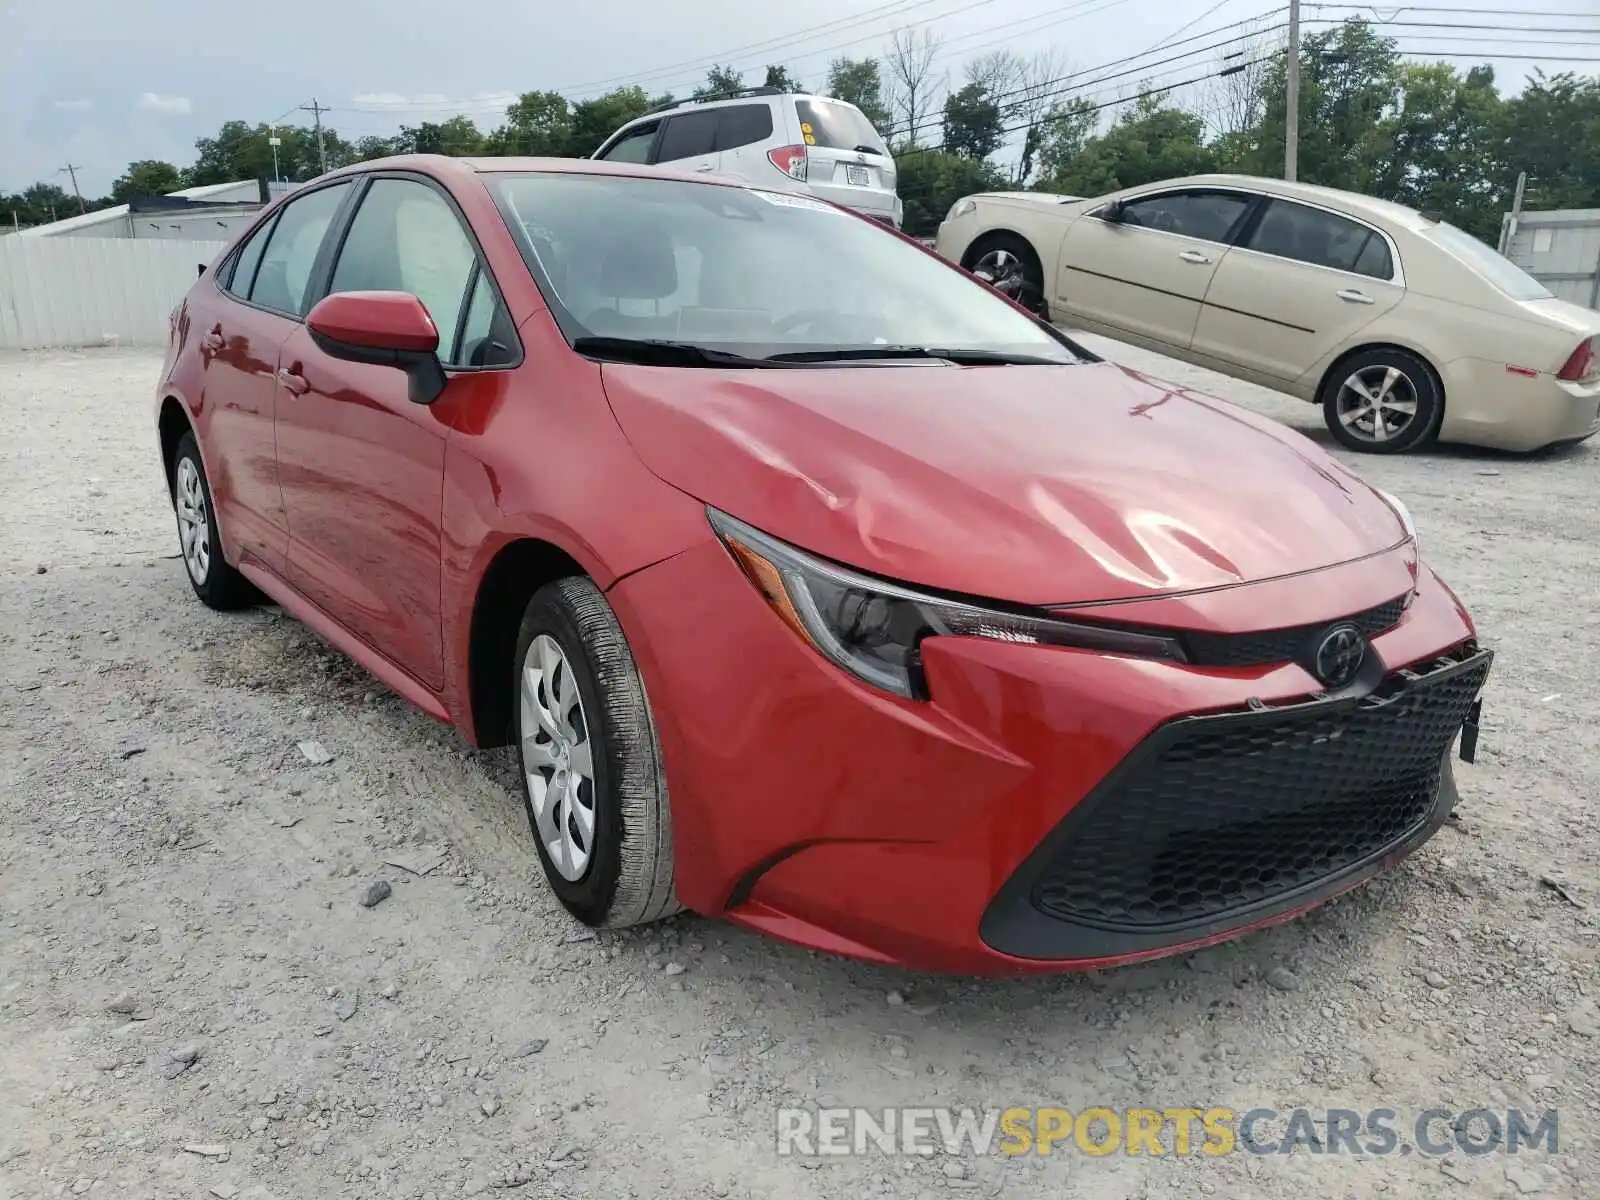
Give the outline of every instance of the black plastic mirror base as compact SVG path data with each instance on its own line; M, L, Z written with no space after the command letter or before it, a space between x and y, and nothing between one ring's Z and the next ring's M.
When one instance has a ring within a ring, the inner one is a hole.
M411 402L424 405L432 404L442 393L448 381L436 353L398 350L363 346L331 338L310 329L310 334L316 345L331 357L343 360L397 368L405 372L408 378L408 398Z

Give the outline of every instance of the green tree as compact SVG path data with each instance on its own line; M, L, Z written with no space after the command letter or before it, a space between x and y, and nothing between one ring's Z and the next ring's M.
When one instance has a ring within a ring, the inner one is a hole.
M416 127L402 126L400 134L394 141L398 152L466 156L482 153L484 137L469 117L458 115L442 123L425 122Z
M1394 40L1378 35L1367 22L1353 18L1332 29L1306 36L1302 41L1297 175L1302 181L1373 194L1390 157L1393 130L1385 126L1384 116L1392 111L1400 90L1400 59ZM1280 60L1264 80L1263 118L1241 165L1251 173L1282 178L1285 131L1286 70Z
M1162 96L1146 96L1124 111L1104 134L1085 138L1070 160L1062 160L1071 132L1070 124L1061 142L1049 146L1050 175L1040 184L1044 189L1089 197L1143 183L1214 170L1216 153L1204 141L1204 122L1198 115L1166 106Z
M943 147L948 152L976 160L984 160L998 150L1004 139L1000 107L991 97L989 87L981 81L974 81L949 94L944 103L943 130Z
M191 185L214 184L273 176L274 154L268 140L275 130L266 124L250 125L243 121L234 120L223 123L216 136L196 140L197 160L186 174ZM281 141L277 156L279 168L284 179L305 181L323 172L317 136L312 128L278 126L275 133ZM328 170L357 160L356 149L329 127L323 127L322 143L326 150Z
M640 86L621 87L591 100L580 102L573 107L570 136L563 156L584 157L593 153L607 137L622 125L642 115L659 105L670 101L670 97L658 97L653 100Z
M397 144L397 140L374 135L370 135L361 138L355 143L354 150L357 161L368 161L404 152L403 148Z
M141 160L130 163L126 171L112 184L111 199L116 203L124 203L132 198L164 195L179 190L183 185L181 173L177 167L167 162L156 160Z
M1538 71L1519 94L1503 104L1497 123L1496 140L1505 150L1498 183L1508 211L1517 171L1527 171L1529 178L1528 207L1540 209L1600 207L1600 75L1582 77L1566 72L1549 77Z
M971 193L992 190L1001 184L1001 174L988 162L944 151L913 148L902 153L897 159L898 180L897 189L904 205L903 230L913 236L931 236L956 200Z
M506 122L490 135L488 150L496 155L567 156L572 149L574 113L566 98L551 90L523 93L506 111Z
M825 94L855 105L882 134L890 132L891 116L883 96L883 84L878 59L868 58L854 60L840 56L830 63L825 88Z
M1373 184L1374 194L1419 209L1440 211L1457 225L1491 242L1497 238L1501 212L1511 198L1505 149L1497 137L1503 103L1496 89L1492 67L1476 67L1461 75L1449 64L1404 64L1401 69L1398 101L1384 123L1386 139Z
M786 66L780 65L767 65L763 86L774 87L786 92L797 93L805 91L803 84L791 77Z
M1040 187L1048 189L1070 172L1094 136L1100 120L1100 113L1092 101L1080 97L1055 105L1039 124L1037 153L1041 177Z
M708 70L706 83L702 87L695 89L692 94L694 99L702 99L737 91L743 87L743 74L730 66L714 65Z
M78 199L55 183L36 183L22 192L0 197L0 217L9 227L14 212L18 224L25 226L44 224L78 214ZM104 207L100 203L90 207Z

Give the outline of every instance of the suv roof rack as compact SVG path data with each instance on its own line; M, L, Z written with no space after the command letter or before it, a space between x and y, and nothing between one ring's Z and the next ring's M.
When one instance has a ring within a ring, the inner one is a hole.
M696 97L675 100L650 108L645 115L649 115L690 104L699 104L747 96L765 96L789 94L784 89L770 86L758 86L738 89Z

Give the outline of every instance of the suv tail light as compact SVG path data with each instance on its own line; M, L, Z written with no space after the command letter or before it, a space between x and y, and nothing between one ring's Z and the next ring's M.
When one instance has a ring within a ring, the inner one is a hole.
M1600 356L1597 352L1596 342L1600 342L1600 337L1594 337L1579 343L1557 375L1560 380L1572 382L1588 382L1600 376Z
M802 182L806 180L808 161L807 148L803 143L775 148L768 152L768 157L772 164L791 178Z

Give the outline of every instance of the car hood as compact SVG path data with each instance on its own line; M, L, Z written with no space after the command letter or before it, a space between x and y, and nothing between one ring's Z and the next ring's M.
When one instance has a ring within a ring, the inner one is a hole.
M1379 495L1310 440L1220 400L1164 385L1109 362L1063 367L935 365L728 371L606 364L601 378L620 425L650 470L682 491L803 549L871 573L923 586L1034 605L1116 600L1230 586L1324 568L1391 548L1406 538L1399 518Z

